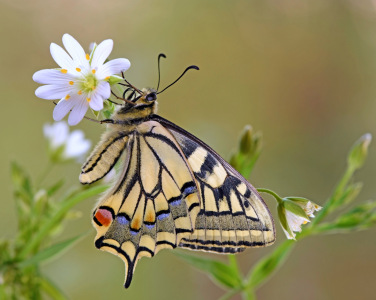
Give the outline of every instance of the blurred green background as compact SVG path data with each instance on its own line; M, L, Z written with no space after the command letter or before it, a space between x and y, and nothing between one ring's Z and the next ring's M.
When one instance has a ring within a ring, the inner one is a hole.
M163 52L168 56L162 65L162 87L171 82L190 64L197 64L202 70L186 74L184 79L159 97L159 113L201 138L225 157L229 156L244 125L249 123L264 133L265 147L251 179L254 186L272 188L282 196L295 195L304 196L322 204L345 168L345 156L353 142L365 132L376 133L376 1L333 0L195 1L126 1L122 0L96 1L81 0L47 1L28 1L0 0L1 45L0 50L2 112L0 128L2 137L0 153L1 172L0 235L9 239L17 231L9 170L11 160L15 160L26 167L35 178L47 164L46 152L47 144L42 135L42 125L51 121L53 105L48 101L35 98L34 91L38 85L30 79L35 71L56 66L49 53L49 43L54 42L60 44L63 33L70 33L84 46L110 37L116 42L111 58L126 57L133 63L126 77L138 87L155 86L157 78L156 60L158 53ZM136 270L134 280L129 290L123 290L124 265L118 257L94 249L93 241L95 233L92 228L92 234L58 259L44 266L44 271L73 299L216 299L224 293L206 277L182 261L170 251L163 251L152 259L142 259ZM287 263L257 294L262 299L370 299L374 297L376 261L376 229L352 234L316 237L299 242ZM91 229L91 212L96 199L78 205L83 217L68 223L59 240ZM373 144L366 165L357 177L366 184L360 198L366 200L375 196L376 155ZM53 170L50 183L62 176L67 180L67 187L78 184L79 165L66 165ZM246 250L239 258L243 271L247 270L271 248ZM103 129L99 125L84 120L77 126L96 144ZM274 199L266 198L272 212L276 218ZM277 229L278 243L285 238L278 224Z

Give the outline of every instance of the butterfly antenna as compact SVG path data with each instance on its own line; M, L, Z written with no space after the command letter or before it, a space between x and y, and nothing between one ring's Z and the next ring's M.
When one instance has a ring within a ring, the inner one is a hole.
M190 65L192 66L187 67L183 73L172 83L166 87L161 91L156 94L159 94L161 93L173 85L181 79L188 70L192 69L199 70L199 67L198 67L194 65Z
M157 91L158 91L160 83L160 63L161 57L166 58L166 55L162 53L161 52L158 56L158 78Z

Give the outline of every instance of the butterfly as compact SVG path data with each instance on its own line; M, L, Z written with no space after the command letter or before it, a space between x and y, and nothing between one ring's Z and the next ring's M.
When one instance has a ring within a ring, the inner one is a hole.
M121 173L116 182L100 200L93 213L93 224L96 230L95 244L97 248L119 256L125 262L125 289L130 286L137 262L142 257L152 257L163 249L172 249L178 247L220 253L238 253L249 247L257 247L271 245L275 239L274 221L266 205L254 187L228 163L211 148L198 138L171 122L156 114L158 89L138 90L123 77L127 88L124 93L131 92L128 98L123 97L124 102L111 118L100 122L107 124L107 130L83 166L79 179L82 184L90 184L102 178L121 160L122 164ZM191 66L173 83L180 79L188 69L199 67Z

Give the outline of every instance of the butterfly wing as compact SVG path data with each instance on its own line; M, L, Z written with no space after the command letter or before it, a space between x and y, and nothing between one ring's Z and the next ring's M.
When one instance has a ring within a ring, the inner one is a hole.
M110 131L105 133L102 137L101 141L95 148L83 166L79 179L82 184L89 184L94 182L104 177L114 166L116 164L127 145L129 138L126 132Z
M124 261L126 269L125 287L129 287L137 261L143 256L152 257L163 248L174 248L179 245L182 239L192 233L200 205L196 182L180 148L172 134L157 122L149 121L141 124L131 133L127 137L127 144L123 172L115 185L101 200L93 215L93 224L97 231L95 242L96 247L119 256ZM95 159L102 151L94 151L86 166L90 166ZM113 160L109 160L108 166L112 165ZM99 146L100 149L107 148L103 146ZM101 164L101 159L97 164Z
M152 119L158 122L170 131L179 145L196 179L201 200L200 206L193 232L181 240L179 247L222 253L233 253L242 251L247 247L267 246L275 241L275 231L273 219L266 205L254 187L211 148L193 135L169 121L157 115L153 115Z

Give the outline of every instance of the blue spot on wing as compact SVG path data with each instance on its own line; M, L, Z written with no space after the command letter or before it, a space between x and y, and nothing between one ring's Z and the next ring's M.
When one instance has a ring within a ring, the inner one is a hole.
M169 215L169 213L164 213L160 214L157 218L159 219L157 220L162 220L168 217Z
M181 199L176 199L178 200L175 200L171 202L170 201L170 205L175 206L177 206L181 204Z
M119 216L118 215L117 220L121 225L125 225L129 224L129 222L126 218L125 216Z

